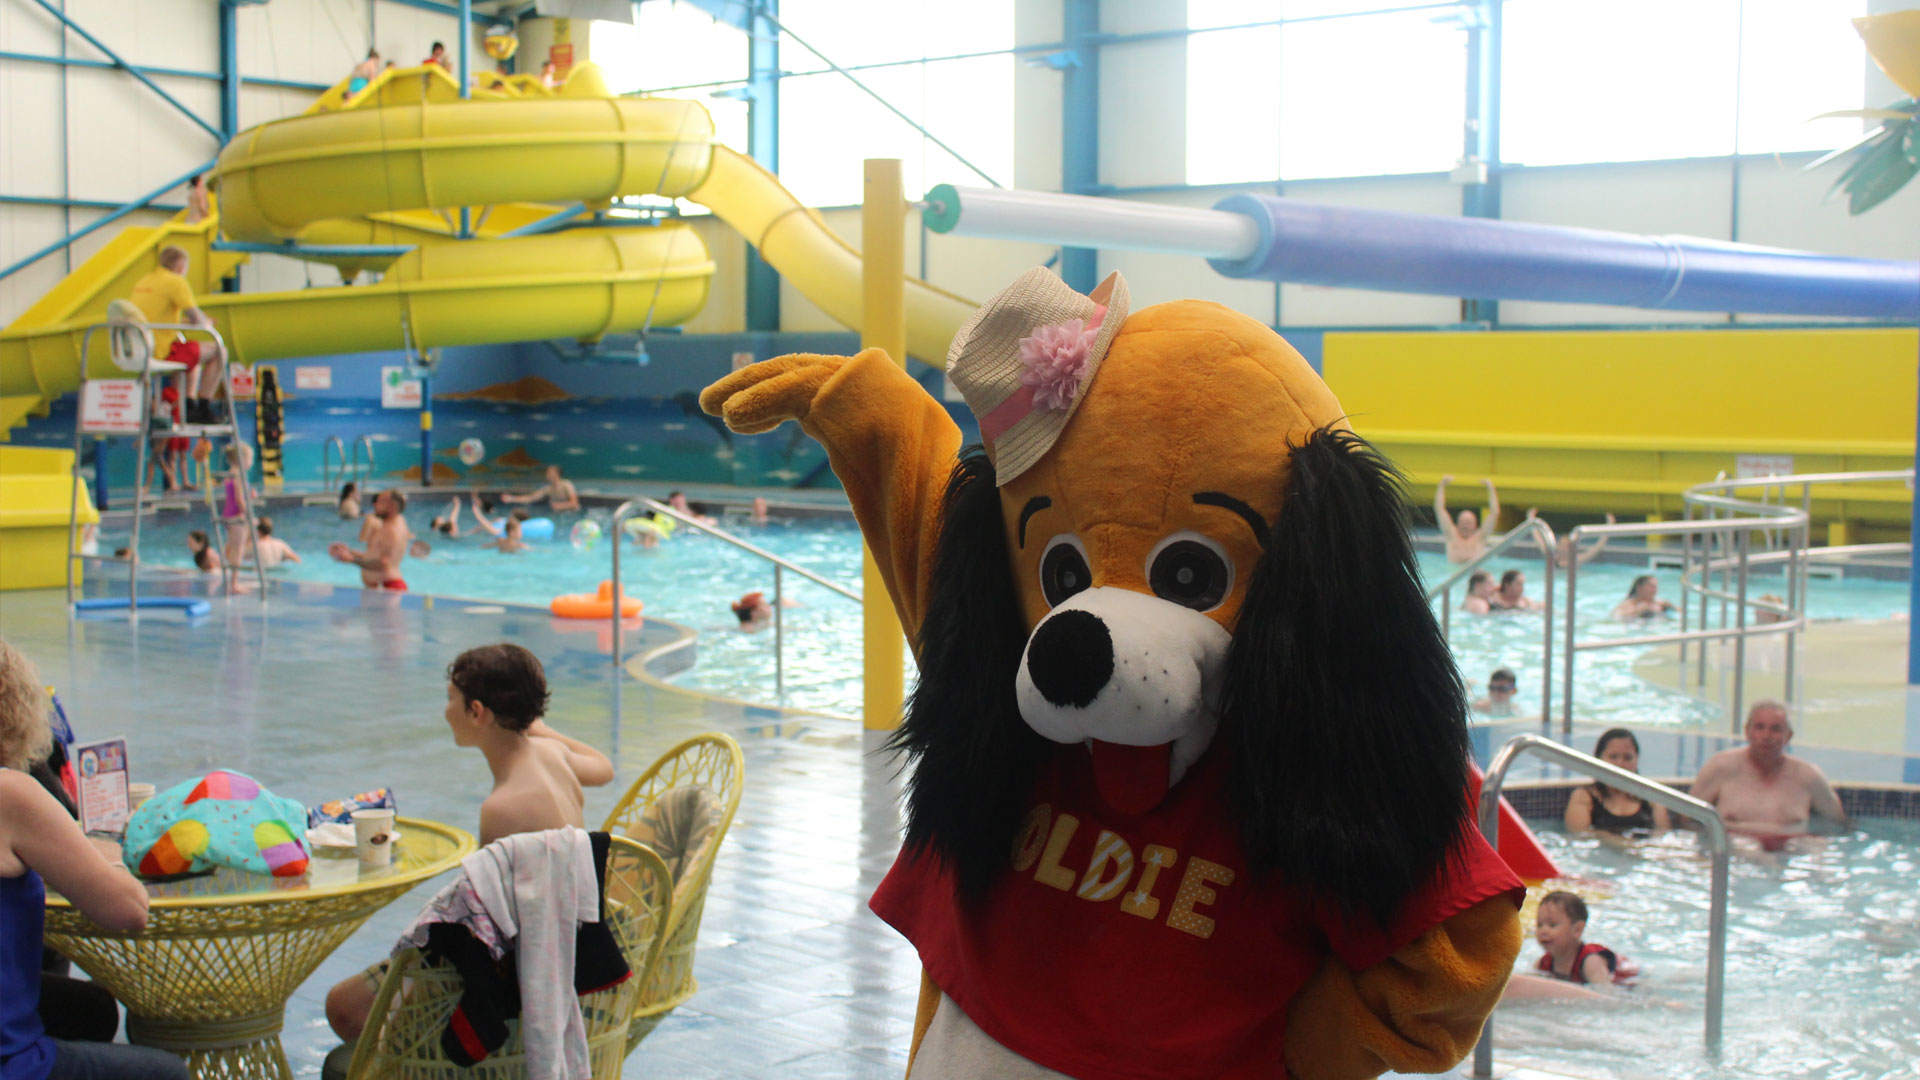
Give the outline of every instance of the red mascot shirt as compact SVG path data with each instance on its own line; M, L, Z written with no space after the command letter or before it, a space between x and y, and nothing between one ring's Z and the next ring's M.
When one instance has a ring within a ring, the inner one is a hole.
M1331 950L1355 971L1374 966L1440 922L1482 901L1509 892L1517 907L1525 887L1473 829L1452 872L1414 895L1390 928L1309 903L1300 891L1277 885L1255 888L1223 799L1224 754L1208 753L1157 809L1134 815L1111 812L1096 794L1087 753L1074 747L1056 754L1039 781L1010 866L979 904L959 904L953 877L940 860L903 851L870 902L873 911L914 943L930 978L991 1038L1031 1061L1084 1080L1210 1077L1271 1079L1282 1061L1287 1005Z

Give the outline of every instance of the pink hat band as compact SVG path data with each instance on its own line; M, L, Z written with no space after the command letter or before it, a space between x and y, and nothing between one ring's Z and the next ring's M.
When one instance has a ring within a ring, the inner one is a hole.
M1014 393L979 419L981 433L987 440L996 440L1027 416L1039 410L1060 411L1068 407L1085 372L1089 351L1108 309L1101 304L1083 327L1080 319L1040 328L1020 342L1022 367L1021 385Z

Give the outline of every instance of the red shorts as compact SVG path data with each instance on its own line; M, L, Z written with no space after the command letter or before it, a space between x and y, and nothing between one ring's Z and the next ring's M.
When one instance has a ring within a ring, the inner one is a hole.
M382 590L402 592L407 591L407 586L403 579L397 578L385 580L379 586Z
M182 339L176 339L170 347L165 359L172 362L185 364L187 372L191 375L201 358L201 342Z

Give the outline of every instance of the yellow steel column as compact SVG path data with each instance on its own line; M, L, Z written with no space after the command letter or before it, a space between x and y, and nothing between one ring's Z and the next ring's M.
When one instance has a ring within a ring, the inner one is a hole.
M864 162L864 197L862 217L862 299L861 348L881 347L897 363L905 366L904 253L906 207L903 192L901 162L896 159L869 159ZM903 632L870 550L863 546L864 640L864 728L871 730L889 730L898 726L903 698Z

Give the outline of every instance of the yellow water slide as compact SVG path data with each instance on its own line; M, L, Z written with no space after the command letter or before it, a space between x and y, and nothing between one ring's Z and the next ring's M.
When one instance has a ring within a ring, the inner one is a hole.
M694 101L614 98L588 64L557 93L519 79L464 100L439 68L390 71L356 94L343 84L324 93L306 113L250 128L225 147L213 174L219 197L217 221L127 229L0 334L0 433L30 410L78 387L82 329L103 318L108 301L126 295L167 243L188 249L196 294L242 361L391 349L440 346L601 335L683 323L704 305L713 264L697 233L679 222L598 224L533 235L508 236L577 203L600 210L620 196L657 194L700 201L744 235L807 297L850 328L860 324L860 257L758 165L713 141L712 118ZM383 268L380 283L272 293L217 293L210 288L244 257L213 247L215 225L225 240L270 244L411 246L395 260L363 254L328 259L348 274ZM912 280L908 289L909 351L937 365L972 303ZM458 216L465 208L474 238L459 239ZM94 356L94 375L110 374L104 354Z

